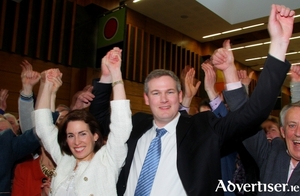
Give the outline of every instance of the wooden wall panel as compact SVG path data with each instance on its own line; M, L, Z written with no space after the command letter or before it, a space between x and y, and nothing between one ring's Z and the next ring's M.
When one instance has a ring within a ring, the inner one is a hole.
M47 60L50 61L51 59L52 53L53 37L55 17L55 16L56 0L53 0L52 2L51 17L50 23L49 34L48 47Z
M141 29L145 30L146 25L147 26L146 22L145 22L147 17L146 17L143 15L139 14L139 13L134 11L130 9L127 9L126 22L126 24L130 24L130 25L139 27Z
M142 65L143 69L141 70L143 70L142 75L142 82L144 81L146 77L149 72L150 67L149 69L150 52L150 35L148 33L144 33L144 39L143 44L144 42L143 52L143 56Z
M60 32L59 42L58 57L58 63L62 63L63 46L64 40L65 30L66 12L67 4L67 0L63 0L62 16L61 21L62 19L61 23Z
M133 49L133 60L131 65L130 65L132 69L131 68L132 74L132 80L135 81L136 81L137 67L137 63L138 51L139 53L137 46L138 48L138 28L136 27L134 27L132 32L133 38L132 43L133 41L132 45L133 47L132 51Z
M82 6L86 6L92 4L94 4L104 8L108 10L111 10L119 6L120 1L118 0L70 0L68 1L73 1Z
M159 23L149 18L146 18L145 24L146 22L145 31L147 32L163 39L167 38L166 37L166 26L161 24L162 23Z
M41 50L42 35L42 31L44 18L45 2L46 1L41 1L40 15L39 19L38 32L37 39L36 44L37 42L36 49L36 55L35 55L38 59L40 56L40 52L41 54L40 48Z
M200 43L193 39L173 29L162 24L136 12L128 8L127 13L127 24L131 24L132 26L136 26L141 29L150 34L157 36L166 41L168 41L192 51L199 53L201 52L201 47Z
M156 37L155 40L155 46L154 50L155 56L154 62L155 64L154 69L160 69L162 68L161 61L161 57L162 59L161 54L162 47L161 44L161 39L158 37Z
M20 4L18 3L16 4L15 5L15 12L14 25L12 34L13 34L12 40L11 51L14 52L16 51L17 38L18 26L19 14L20 8Z
M4 37L3 38L4 34L5 19L6 13L6 8L7 0L2 0L1 10L0 21L0 49L2 49L2 45Z
M144 50L145 46L144 39L144 31L142 30L140 30L140 35L138 51L139 51L139 57L137 63L137 67L139 68L138 75L138 82L143 82L143 72L144 68L143 59L147 57L144 57Z
M76 5L74 2L73 6L72 13L71 31L70 38L69 53L68 58L69 56L68 61L68 65L71 65L72 63L72 53L73 45L74 39L73 41L74 35L75 22L76 18Z
M30 32L31 27L32 13L33 0L29 0L28 14L27 18L26 29L25 37L24 52L25 55L28 55L29 46Z

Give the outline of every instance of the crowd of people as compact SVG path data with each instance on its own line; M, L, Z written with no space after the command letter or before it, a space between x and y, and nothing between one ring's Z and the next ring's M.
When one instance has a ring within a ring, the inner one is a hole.
M201 67L205 74L203 84L208 97L199 104L199 114L189 114L189 107L201 84L195 77L195 69L187 65L179 79L171 70L157 69L149 73L145 80L143 94L145 102L151 109L151 114L141 113L131 114L130 103L126 96L121 69L122 50L116 47L112 49L101 59L101 76L74 95L70 106L56 103L56 95L62 84L62 74L59 69L49 69L40 73L34 70L33 66L25 60L21 64L21 78L22 86L18 102L18 118L6 112L8 95L8 89L0 89L0 143L1 147L0 160L0 195L24 196L43 195L69 196L98 195L152 196L215 195L300 195L300 125L300 66L292 66L284 59L293 30L295 12L285 6L272 4L268 25L271 40L268 56L253 93L249 97L248 90L253 72L248 73L244 70L237 70L229 40L225 40L222 47L214 51L211 58L202 63ZM269 116L288 72L291 78L291 103L283 108L278 119ZM222 93L215 91L216 73L217 69L224 73L225 89ZM33 93L33 87L39 83L39 89L36 98Z

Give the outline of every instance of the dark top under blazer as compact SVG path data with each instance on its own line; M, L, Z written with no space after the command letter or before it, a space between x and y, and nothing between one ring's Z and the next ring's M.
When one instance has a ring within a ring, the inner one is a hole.
M222 195L222 191L214 192L218 184L218 179L221 179L220 162L220 149L225 141L233 137L238 137L238 132L242 131L246 132L255 129L259 130L258 127L269 114L275 103L279 92L290 66L288 62L282 62L269 55L267 59L263 70L259 78L258 84L251 97L244 106L234 112L229 112L227 116L223 118L218 118L211 112L205 112L197 114L191 117L185 115L181 115L176 128L177 146L177 168L179 176L187 195L197 196ZM148 130L153 126L153 118L150 114L137 113L133 118L133 129L130 137L128 141L128 153L124 167L122 169L117 185L117 189L118 195L123 195L125 191L130 168L138 139Z

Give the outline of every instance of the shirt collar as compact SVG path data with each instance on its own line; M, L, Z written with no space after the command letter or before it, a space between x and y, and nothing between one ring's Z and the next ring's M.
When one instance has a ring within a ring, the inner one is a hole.
M153 123L154 127L153 125L154 130L156 130L156 128L165 128L169 134L173 134L176 133L176 127L178 123L179 119L179 118L181 114L178 111L178 113L174 119L166 125L163 127L158 127L155 123L153 119Z

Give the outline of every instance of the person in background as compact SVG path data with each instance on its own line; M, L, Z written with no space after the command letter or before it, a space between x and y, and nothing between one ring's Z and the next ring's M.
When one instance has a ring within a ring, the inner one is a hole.
M65 116L71 111L70 107L67 106L63 104L60 104L56 107L55 111L59 112L59 116L56 122L57 125L61 123Z
M203 98L199 104L199 112L212 111L212 109L209 103L210 103L209 99L208 98L204 98L204 100Z
M83 109L89 107L95 96L92 94L93 87L92 85L88 85L84 87L84 89L75 93L72 98L72 102L69 108L68 106L67 106L63 104L59 104L55 109L56 112L59 112L59 114L58 118L56 122L56 125L59 125L67 114L71 111L74 110L79 109Z
M13 174L13 169L15 166L16 162L36 151L40 147L40 143L39 139L34 132L33 129L28 129L25 126L23 130L21 127L22 134L16 137L15 133L12 130L12 128L4 130L0 132L0 148L1 146L0 157L1 160L0 165L0 195L10 195L11 189L11 182ZM29 90L23 86L20 92L19 102L21 98L24 103L27 101L32 99L32 95L31 90ZM19 104L19 109L20 120L31 120L30 115L26 114L21 114L22 109L20 108L26 105ZM27 80L27 76L32 78L36 78L36 81L38 81L40 76L35 74L31 75L23 75L26 74L22 71L21 77L23 82L23 80ZM2 102L6 102L7 94L3 93L0 93L0 105L3 106L7 104Z
M12 190L12 196L17 196L21 195L24 196L41 195L43 190L46 193L50 193L44 189L45 184L50 183L53 176L56 175L55 168L56 166L51 157L45 150L42 145L37 152L33 157L18 164L15 169ZM22 91L19 101L20 106L19 107L20 119L20 123L22 130L33 129L32 119L30 114L34 109L33 91L33 87L39 82L40 78L40 74L32 69L32 65L28 61L24 60L21 64L22 70L21 76L22 80ZM59 85L51 90L53 91L52 95L56 93L58 89Z
M13 130L12 126L8 120L7 120L3 117L1 117L0 120L0 132L5 130L9 129Z
M296 102L283 107L280 113L281 128L280 129L284 140L278 137L274 138L268 142L265 132L262 130L250 137L244 140L243 143L246 148L255 160L258 165L260 172L260 184L266 184L272 188L267 189L260 186L257 195L299 195L298 191L294 192L291 188L293 186L300 186L299 169L299 151L297 148L297 135L299 131L297 127L297 123L299 120L300 103ZM270 53L274 52L278 54L283 51L286 51L293 27L294 16L294 12L288 12L288 15L284 15L288 9L283 6L273 5L271 15L274 15L269 20L269 29L271 36ZM229 107L232 111L236 111L241 105L234 104L240 97L246 100L248 95L232 97L228 95L232 92L228 92L226 98ZM272 185L281 184L285 186L285 188L281 187L280 189L273 189ZM285 55L279 55L277 58L283 62L285 59ZM283 17L276 17L279 13ZM285 26L278 25L283 22ZM278 41L282 40L281 45Z
M266 135L268 141L271 142L273 139L278 137L281 138L280 127L278 120L274 117L271 117L271 116L263 122L261 126L263 129Z
M5 113L3 116L9 121L12 126L13 130L16 135L20 135L21 133L20 127L17 119L15 116L9 113Z

